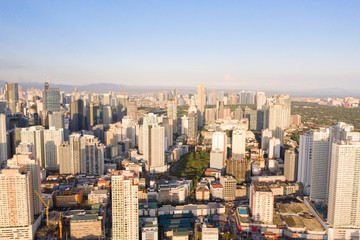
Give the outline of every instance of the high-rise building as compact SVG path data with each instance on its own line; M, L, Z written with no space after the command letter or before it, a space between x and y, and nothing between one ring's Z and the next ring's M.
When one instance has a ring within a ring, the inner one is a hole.
M111 178L112 216L112 240L135 240L139 239L139 231L138 208L138 184L139 180L137 175L133 172L125 171L121 171L117 172L114 172Z
M232 133L232 158L238 159L245 158L245 147L246 131L237 129L234 129Z
M189 119L185 114L182 118L181 116L181 129L180 133L186 135L188 135L189 125Z
M177 118L177 102L175 98L170 98L167 103L167 116L173 119L174 120L178 119Z
M274 201L274 195L269 186L267 182L252 181L251 185L250 186L250 199L249 204L252 214L252 216L253 220L258 221L265 223L273 223Z
M8 152L7 137L6 122L6 118L5 114L0 114L0 168L1 170L1 165L5 164L8 158Z
M164 169L165 163L165 142L164 144L165 136L165 131L164 127L160 126L152 125L154 126L148 126L152 129L150 129L149 144L148 143L149 150L148 148L150 158L149 159L149 167L150 171L155 172L163 172L166 170Z
M226 201L231 201L235 200L236 186L237 182L235 178L232 176L227 175L225 176L221 176L220 178L220 182L223 188L223 199Z
M92 127L96 125L101 123L101 112L98 104L94 103L90 103L89 109L88 120L89 127Z
M235 109L234 112L234 119L239 120L241 120L242 119L244 114L243 115L243 111L241 107L239 107Z
M130 101L127 105L127 116L128 116L133 119L137 119L138 114L137 103L134 101Z
M198 116L196 112L189 112L188 117L188 135L187 133L188 138L193 139L193 140L196 139L198 131L197 132L198 126Z
M205 106L206 102L206 88L203 86L205 85L199 84L197 90L197 101L196 103L198 111L200 112L198 118L199 120L198 125L201 127L203 125L204 119Z
M16 83L6 83L5 98L7 100L9 109L10 109L12 114L15 114L17 109L17 104L19 100L19 95L18 84Z
M251 109L247 107L245 108L244 117L247 118L249 121L249 129L252 130L257 130L257 110L255 110Z
M42 211L42 204L40 199L36 192L41 193L41 177L40 166L39 162L35 159L34 160L32 152L27 152L29 153L15 154L12 159L7 160L7 166L11 168L24 167L29 174L30 172L30 185L32 209L34 215L39 215Z
M110 105L106 105L102 107L103 124L108 125L112 123L112 112L111 107Z
M216 109L217 113L217 119L224 119L225 115L224 114L224 101L217 101Z
M205 110L205 123L207 124L211 124L215 123L216 119L216 108L209 108Z
M49 83L47 82L45 83L44 96L44 110L47 111L52 112L56 112L60 111L60 92L59 88L49 88Z
M329 129L323 128L319 130L308 134L300 135L300 141L298 165L298 172L297 181L304 184L304 190L305 194L310 194L310 199L317 201L327 201L328 184L329 180L330 148L330 133Z
M142 136L143 146L142 144L143 154L143 158L146 163L147 163L147 167L149 167L150 157L151 159L151 153L150 151L151 147L150 142L151 144L151 129L153 125L157 125L159 122L157 115L153 114L154 113L149 113L143 117L143 121L142 132L143 132Z
M330 172L329 198L328 207L328 216L327 221L329 225L328 236L329 234L329 239L359 239L360 233L360 154L360 142L351 142L341 141L332 145L332 156Z
M213 151L218 149L223 152L224 157L223 155L224 162L227 158L227 136L225 132L216 131L218 132L214 132L212 138L212 149ZM225 166L225 163L224 164Z
M288 150L285 151L284 164L284 175L287 181L296 181L297 179L297 174L298 168L297 170L298 155L296 151L288 149Z
M20 137L21 135L21 142L33 144L35 148L35 156L39 161L41 166L44 167L46 166L45 155L44 133L44 127L40 126L32 126L28 128L21 128Z
M80 131L84 129L84 105L83 100L79 99L71 103L70 108L70 130L73 131Z
M168 117L163 117L162 122L163 126L165 130L166 146L166 150L167 150L170 148L168 147L173 145L173 132L174 128L173 126L174 120L172 118Z
M95 136L91 135L84 135L80 138L81 146L81 173L83 173L89 175L103 175L104 173L104 147Z
M59 170L59 164L58 147L64 140L64 132L63 128L57 129L54 127L50 127L49 129L45 129L44 132L44 145L45 167L49 169L50 170Z
M61 129L59 128L65 129L65 120L64 113L60 112L53 112L49 114L49 128L51 127L55 127L57 129Z
M237 183L241 183L248 180L249 179L251 170L250 167L251 166L250 161L245 158L230 158L225 162L227 162L226 167L226 173L230 175L234 176L237 181Z
M10 168L2 169L0 176L0 239L33 239L32 229L33 217L32 200L31 192L30 173L23 167L18 167L14 168Z
M265 92L257 92L256 94L256 98L257 110L261 110L265 108L264 107L266 103L266 97Z
M214 149L216 150L212 150L210 154L210 168L218 169L221 170L225 167L224 162L225 162L223 156L224 158L224 155L222 151L218 149Z

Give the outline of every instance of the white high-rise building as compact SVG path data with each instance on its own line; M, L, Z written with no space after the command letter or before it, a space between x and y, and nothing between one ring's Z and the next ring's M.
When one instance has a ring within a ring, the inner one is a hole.
M138 208L138 184L139 180L135 173L127 171L120 171L114 173L111 178L112 204L112 240L135 240L139 239L139 231Z
M227 137L226 132L222 132L219 131L215 132L214 131L212 138L212 151L217 150L219 150L223 152L224 158L223 156L224 162L227 158Z
M14 168L10 168L2 169L0 176L0 239L33 239L32 228L33 218L33 214L31 202L31 198L30 173L27 172L24 167L18 167Z
M272 223L273 221L274 203L274 195L269 186L267 182L263 182L253 181L250 186L250 199L249 204L252 214L252 218L256 221L260 221L266 223Z
M300 143L298 165L298 182L304 183L304 188L305 194L310 194L311 200L317 201L321 201L326 202L327 198L329 178L330 150L330 133L329 129L323 128L315 132L309 134L305 134L300 136Z
M233 131L232 136L232 157L238 159L244 158L245 156L245 145L246 135L246 131L237 129Z
M81 173L84 173L90 175L103 175L104 173L104 147L95 136L91 135L85 135L81 137Z
M160 172L164 172L166 169L164 168L165 164L165 131L164 127L160 126L155 126L155 125L151 127L149 139L150 142L148 151L150 152L149 165L150 171Z
M329 225L328 235L330 239L359 239L360 235L360 142L342 142L332 144L332 155L330 175L329 193L328 212L328 216L327 220Z
M206 102L206 88L203 86L205 85L199 84L197 90L197 95L196 102L197 108L200 113L198 116L199 117L198 121L198 125L201 126L203 125L204 121L205 104Z
M150 113L143 117L143 124L142 129L143 133L142 137L143 143L142 149L143 147L143 158L145 162L149 165L149 161L151 156L151 154L149 150L150 145L149 144L151 141L151 131L152 125L155 125L159 123L157 115L153 114L154 113Z
M217 149L216 150L212 150L210 154L210 168L213 168L221 170L224 168L224 161L225 163L223 156L224 158L223 152L221 150Z
M44 138L44 127L40 126L32 126L28 128L22 128L20 133L21 137L21 142L33 144L35 148L35 157L40 161L40 165L45 167L46 165L45 159Z
M0 114L0 168L1 170L1 165L6 163L8 157L7 154L7 139L6 122L6 118L5 114Z
M256 95L257 110L261 110L265 108L264 107L266 103L266 97L265 92L257 92Z
M262 130L261 141L261 149L266 150L268 150L269 146L269 140L273 135L272 136L272 131L271 131L268 129L264 129Z
M181 134L188 135L189 129L189 119L185 114L182 118L181 116Z
M281 146L280 139L271 137L270 139L269 137L269 147L267 153L268 151L268 158L271 159L278 159L280 158L280 154Z
M45 166L50 170L59 170L59 164L58 147L64 140L64 129L60 128L61 129L56 129L55 127L51 127L48 129L44 130L44 139L45 159Z

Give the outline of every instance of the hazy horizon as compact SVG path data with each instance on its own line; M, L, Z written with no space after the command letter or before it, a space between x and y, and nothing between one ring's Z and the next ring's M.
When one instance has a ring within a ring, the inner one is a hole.
M359 65L360 61L359 1L267 1L245 2L232 1L220 2L216 1L196 2L188 1L120 2L110 1L105 3L93 1L59 2L37 1L1 1L0 6L0 39L2 43L0 50L0 80L13 82L44 82L48 76L52 83L60 84L81 85L104 82L134 86L195 87L201 83L210 88L225 89L294 90L298 89L341 88L352 90L357 88L360 77Z

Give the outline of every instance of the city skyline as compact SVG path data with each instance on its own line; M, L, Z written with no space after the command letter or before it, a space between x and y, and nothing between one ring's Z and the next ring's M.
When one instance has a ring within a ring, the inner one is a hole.
M339 2L335 1L307 1L303 2L289 1L242 3L233 1L222 3L211 1L206 3L176 2L140 3L120 3L110 2L106 5L93 2L60 3L38 2L18 2L10 1L1 3L0 18L0 25L2 29L0 55L1 80L12 82L42 82L49 76L52 82L59 84L80 84L103 82L137 86L150 85L188 87L203 84L209 87L222 88L230 88L234 87L267 90L279 89L285 90L322 88L336 88L355 89L351 86L358 81L360 74L357 66L360 60L356 52L360 50L356 40L359 38L357 10L360 4L356 1Z

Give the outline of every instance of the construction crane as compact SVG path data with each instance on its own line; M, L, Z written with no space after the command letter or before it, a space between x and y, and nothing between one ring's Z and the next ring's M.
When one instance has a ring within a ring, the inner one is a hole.
M72 208L70 208L63 214L61 213L59 217L59 231L60 239L62 239L62 219L63 215L67 215L65 214Z
M49 211L50 201L49 199L47 205L39 193L35 190L35 192L43 203L45 205L46 209L46 218L47 222L45 223L47 223L47 227L49 227Z

